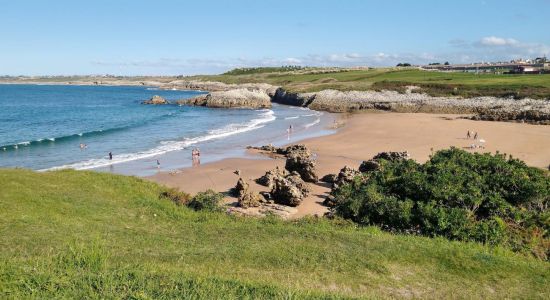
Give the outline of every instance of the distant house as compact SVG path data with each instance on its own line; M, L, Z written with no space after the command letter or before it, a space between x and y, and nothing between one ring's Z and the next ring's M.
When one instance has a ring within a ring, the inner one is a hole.
M514 68L511 73L518 74L539 74L541 73L541 69L533 66L518 66Z

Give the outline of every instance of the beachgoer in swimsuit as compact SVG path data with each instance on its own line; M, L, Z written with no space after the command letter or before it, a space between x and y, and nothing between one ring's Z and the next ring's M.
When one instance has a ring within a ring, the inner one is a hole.
M109 154L109 160L112 160L113 159L113 155L112 152L109 152L108 156Z

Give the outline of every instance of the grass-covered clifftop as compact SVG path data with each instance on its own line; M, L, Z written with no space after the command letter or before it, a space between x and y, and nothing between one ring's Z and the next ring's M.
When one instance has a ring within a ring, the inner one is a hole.
M451 73L447 72L425 71L414 69L382 68L354 70L330 69L325 70L313 68L282 72L283 71L267 69L255 72L230 72L221 75L188 77L188 79L196 79L222 82L227 83L267 83L283 87L286 91L297 92L316 92L327 89L334 89L342 91L385 90L405 91L406 87L412 85L420 87L419 92L424 92L433 96L461 96L465 97L486 96L550 99L550 74L534 75L482 74L455 72Z
M196 212L158 197L164 188L137 178L91 172L63 171L40 173L23 170L0 170L0 298L127 298L136 299L193 298L212 299L227 298L318 298L361 297L486 298L547 298L550 293L550 269L548 263L496 248L492 249L478 244L385 233L373 227L358 228L346 223L307 219L295 222L284 222L272 218L250 219L228 216L223 213Z

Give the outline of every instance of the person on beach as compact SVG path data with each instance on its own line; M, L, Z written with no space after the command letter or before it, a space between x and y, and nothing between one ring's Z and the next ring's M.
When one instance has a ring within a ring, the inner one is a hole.
M289 127L289 131L291 134L293 130L293 126L291 124Z
M158 169L160 169L160 163L158 159L156 160L157 168Z
M112 152L109 152L108 157L109 155L109 160L112 160L113 159L113 155Z
M478 136L478 134L476 131L474 135L474 140L476 140Z
M470 139L471 137L471 133L468 129L467 134L467 139Z

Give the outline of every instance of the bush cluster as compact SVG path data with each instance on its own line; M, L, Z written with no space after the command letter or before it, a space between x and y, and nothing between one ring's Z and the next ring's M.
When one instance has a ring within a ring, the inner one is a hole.
M199 192L193 197L186 193L176 190L178 189L168 188L161 192L160 197L162 199L167 199L173 202L178 205L184 205L195 210L218 211L222 210L220 205L223 199L223 194L214 191L209 189L204 192Z
M529 252L542 259L548 259L550 255L550 241L549 237L550 221L550 178L546 171L526 166L524 162L501 154L472 154L456 148L437 152L424 165L411 160L381 161L382 168L376 171L357 176L353 182L343 186L334 192L336 200L335 214L362 224L374 224L391 231L406 232L430 236L441 236L457 240L472 240L494 245L505 245L517 251Z

